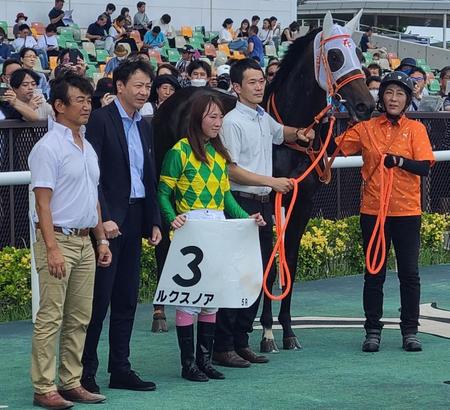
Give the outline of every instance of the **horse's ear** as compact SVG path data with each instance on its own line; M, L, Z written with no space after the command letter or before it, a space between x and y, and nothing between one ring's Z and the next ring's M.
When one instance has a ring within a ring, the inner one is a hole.
M329 38L332 35L333 21L332 15L330 11L328 11L325 16L324 20L323 21L323 31L322 38L325 39Z
M359 28L358 26L359 26L360 19L363 13L363 9L361 9L353 18L353 19L346 24L345 27L349 32L352 35L355 31L355 30Z

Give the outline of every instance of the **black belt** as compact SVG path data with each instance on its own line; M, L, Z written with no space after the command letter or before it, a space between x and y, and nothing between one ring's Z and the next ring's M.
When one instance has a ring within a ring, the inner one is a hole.
M132 205L137 204L144 201L146 199L144 198L129 198L129 204Z
M261 195L255 194L239 191L232 191L232 192L235 196L253 200L257 201L261 203L268 203L270 200L270 195Z

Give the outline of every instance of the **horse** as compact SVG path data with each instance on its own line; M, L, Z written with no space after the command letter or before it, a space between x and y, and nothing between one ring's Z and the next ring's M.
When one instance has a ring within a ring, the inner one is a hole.
M328 13L324 20L323 28L316 29L306 35L295 40L290 46L280 65L278 72L267 90L266 101L272 101L273 115L282 123L296 127L306 128L313 122L316 115L322 111L327 104L327 79L341 85L338 92L335 96L346 108L355 122L368 119L375 106L374 102L361 76L361 65L356 53L356 46L348 34L354 30L359 20L361 12L343 28L333 24L331 14ZM156 163L160 165L165 152L173 146L186 132L187 119L192 99L197 92L215 93L221 96L226 112L234 108L236 102L235 98L214 90L188 88L179 90L160 107L153 120L155 145ZM300 195L295 204L290 222L286 231L286 256L292 281L296 273L298 252L301 239L311 215L314 196L321 184L317 173L311 173L299 186ZM298 177L311 164L311 158L303 152L282 145L273 147L273 176ZM290 312L292 288L282 301L278 319L283 329L283 349L297 349L302 347L292 329ZM265 295L260 320L263 327L263 335L260 348L261 352L274 352L279 351L272 332L273 321L271 299ZM329 68L327 73L315 55L314 44L323 39L339 36L345 41L329 41L330 47L323 47ZM316 127L314 146L318 146L322 138L322 123ZM275 279L275 274L269 276L267 287L272 290ZM290 198L287 194L284 203L288 203Z

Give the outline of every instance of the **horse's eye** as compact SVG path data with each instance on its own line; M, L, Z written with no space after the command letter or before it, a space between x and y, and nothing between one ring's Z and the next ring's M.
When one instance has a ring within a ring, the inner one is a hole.
M344 64L344 56L343 52L339 49L330 49L329 51L328 49L327 57L329 65L331 71L334 72L338 71Z

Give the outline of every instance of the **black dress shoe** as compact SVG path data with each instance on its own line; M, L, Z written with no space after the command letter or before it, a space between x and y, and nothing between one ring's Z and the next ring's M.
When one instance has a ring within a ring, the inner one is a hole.
M118 389L132 390L137 391L152 391L156 389L155 383L148 381L144 381L131 369L128 373L112 373L110 379L109 388Z
M236 352L239 356L251 363L254 363L261 364L269 362L269 360L266 356L260 355L258 355L249 348L251 347L247 347L245 348L237 349Z
M220 366L236 368L245 368L250 367L251 363L249 361L245 360L234 351L229 351L225 352L213 352L213 363Z
M100 394L100 389L96 382L95 376L83 376L80 381L82 386L88 391L91 393L96 394Z

